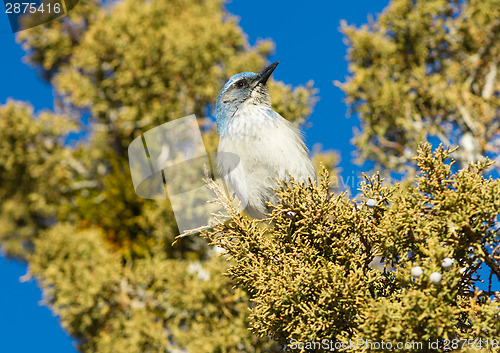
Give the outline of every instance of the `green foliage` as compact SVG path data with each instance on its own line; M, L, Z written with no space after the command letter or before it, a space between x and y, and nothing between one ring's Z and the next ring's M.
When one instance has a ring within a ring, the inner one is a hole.
M19 32L17 39L22 42L25 50L29 51L27 61L32 64L36 65L42 77L48 80L63 66L67 66L74 49L80 42L83 35L91 25L96 22L98 13L103 12L103 10L100 6L101 0L80 0L76 6L64 16L56 21L51 21L49 24L32 28L26 31Z
M357 28L343 24L342 28L349 46L349 69L352 76L343 84L338 83L347 95L347 102L353 112L357 113L361 121L361 130L354 139L360 161L373 160L379 167L402 170L406 169L416 151L418 143L432 138L438 139L445 145L462 146L456 157L462 167L466 167L468 161L476 161L483 155L489 154L496 157L499 152L499 129L500 81L498 72L500 45L497 39L500 35L500 0L479 1L471 0L393 0L379 17L377 22Z
M60 223L43 234L36 242L35 253L30 256L30 273L38 278L44 290L45 302L60 316L62 326L78 340L80 352L174 352L184 348L194 352L270 352L276 349L273 343L252 335L248 329L246 310L249 304L248 297L240 290L232 290L229 280L219 275L227 266L223 259L216 257L202 264L198 261L182 261L162 258L158 256L123 263L120 255L112 251L104 244L102 231L94 228L81 231L66 223Z
M486 179L481 174L491 163L484 160L454 174L450 173L449 150L441 147L432 153L429 143L420 146L417 162L419 172L412 186L383 186L378 173L361 185L362 198L356 203L342 195L335 196L328 191L328 174L324 172L320 185L299 186L294 182L283 185L280 192L282 202L273 210L270 227L262 227L259 221L250 220L235 213L229 201L220 194L219 200L232 216L232 220L203 234L214 243L225 248L234 262L226 272L240 287L246 289L256 304L251 310L250 321L253 332L263 337L270 335L281 344L290 344L292 339L302 342L319 342L324 338L336 341L363 340L374 342L426 342L441 339L492 339L500 337L499 296L492 300L492 293L478 291L478 270L481 265L500 280L500 237L497 230L500 210L500 180ZM378 255L387 263L382 271L375 268L372 261ZM424 269L421 277L413 277L410 272L416 265ZM443 278L435 284L431 279L432 272L439 272ZM441 264L446 257L455 260L448 269ZM359 346L351 351L370 351Z
M57 214L59 201L68 185L69 167L65 162L70 152L64 148L62 137L75 127L75 124L61 116L46 112L40 113L37 117L33 117L33 108L27 104L13 101L9 101L0 108L0 242L2 250L11 256L23 259L33 247L33 239L37 237L40 230L46 229L53 221Z
M132 1L126 0L109 4L105 10L99 2L85 1L60 22L56 21L23 32L19 37L28 52L28 61L42 66L56 89L61 108L74 114L86 114L90 116L89 144L82 145L74 152L77 169L71 178L74 192L67 197L61 219L79 223L83 227L93 226L104 229L104 235L108 243L128 258L166 250L170 257L203 256L203 246L198 240L183 239L174 250L170 245L178 231L169 202L160 204L140 198L134 192L128 168L127 149L131 141L146 131L166 122L194 113L200 118L200 125L204 132L207 151L215 151L217 143L216 133L205 116L209 115L224 81L236 72L261 70L273 46L270 41L262 41L252 48L233 17L226 13L221 0L195 1ZM311 112L315 91L311 85L293 88L284 84L271 82L270 89L276 109L291 121L302 123Z
M0 109L0 247L9 255L28 260L30 272L41 284L47 303L60 318L63 326L77 340L81 352L148 352L188 350L194 352L270 352L278 350L274 342L254 336L248 329L249 297L244 291L232 288L233 282L220 275L227 267L225 260L215 256L202 237L187 237L172 245L178 230L169 201L145 200L135 194L128 164L127 149L131 141L146 131L164 123L193 113L197 115L207 151L215 151L217 144L217 134L210 116L218 93L227 78L238 72L262 70L273 47L272 41L264 40L251 47L236 20L227 13L222 0L122 1L102 3L96 0L82 0L67 16L19 33L18 38L27 52L27 60L54 88L56 114L46 112L34 117L31 108L24 104L9 102ZM271 81L269 85L275 109L292 122L302 125L312 110L316 93L311 84L295 87ZM74 146L64 144L63 138L72 127L86 132L86 138ZM318 159L323 154L334 168L335 158L318 152ZM74 124L83 117L86 123Z
M174 352L183 349L192 352L274 352L292 339L303 341L365 339L376 341L422 341L439 338L495 338L500 336L499 305L490 291L477 292L479 266L500 278L498 224L500 181L481 176L491 162L480 161L453 174L448 151L440 147L433 155L429 145L422 145L416 160L419 173L412 181L386 186L377 174L361 186L362 197L358 201L330 193L335 175L324 172L320 185L283 184L280 194L282 202L274 209L270 226L236 213L220 192L219 199L232 218L204 235L227 251L228 256L222 257L200 237L185 237L172 245L178 231L169 202L148 201L135 195L127 163L127 145L143 132L161 124L193 113L197 114L207 151L215 151L217 135L209 115L225 79L239 71L260 71L273 47L269 40L250 46L235 19L225 12L222 0L121 1L104 4L95 0L83 0L66 17L19 33L29 61L55 88L57 114L46 112L35 117L27 104L10 102L0 107L0 246L9 255L29 260L30 272L42 286L47 304L60 316L63 327L77 339L81 352ZM434 136L451 143L457 131L466 148L456 152L462 168L475 155L495 151L498 116L497 42L492 39L498 31L498 2L394 1L377 23L359 30L343 27L352 47L350 54L353 77L344 85L350 106L361 115L363 132L356 139L362 158L371 158L384 167L403 167L416 150L418 141ZM268 82L275 109L295 124L305 124L316 99L312 84L296 88L277 82ZM75 125L75 117L88 117L88 140L70 148L61 140ZM338 155L316 151L314 160L332 170L338 162ZM455 258L455 263L445 270L441 264L444 258ZM440 284L431 283L432 272L442 273ZM410 271L419 265L424 273L416 279ZM377 266L373 260L378 257L386 263Z

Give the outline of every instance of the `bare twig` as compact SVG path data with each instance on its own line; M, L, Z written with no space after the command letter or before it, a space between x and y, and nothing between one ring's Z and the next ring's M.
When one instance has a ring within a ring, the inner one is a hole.
M482 63L483 63L483 57L488 54L493 44L496 43L497 33L500 29L500 18L497 18L493 23L486 39L484 46L480 49L476 55L475 66L469 77L466 79L470 87L473 84L477 78L478 73Z
M487 250L484 246L485 245L481 244L481 248L483 251L484 255L484 259L480 259L489 266L491 270L497 277L500 282L500 265L495 259L493 256L496 249L494 250L492 255L489 254ZM479 236L469 227L471 226L465 226L463 229L470 240L474 242L479 244Z
M497 62L492 62L490 65L490 70L486 77L485 81L486 81L482 91L481 96L486 99L490 98L493 92L495 82L497 74Z

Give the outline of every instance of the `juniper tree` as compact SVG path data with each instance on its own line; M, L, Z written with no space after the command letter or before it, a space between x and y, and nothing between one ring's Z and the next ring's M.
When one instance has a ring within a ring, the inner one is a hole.
M20 222L11 222L1 236L1 247L29 261L31 275L42 285L47 303L60 318L64 328L78 340L80 352L128 352L179 351L261 352L278 351L292 339L313 341L327 337L338 341L353 338L390 341L459 338L496 338L500 334L494 281L491 289L479 292L478 266L488 269L492 279L498 276L498 232L499 182L481 175L490 162L482 161L451 174L448 150L441 148L432 154L429 145L423 145L416 160L420 173L415 179L396 185L384 185L378 175L368 179L361 187L362 197L356 200L329 192L328 174L324 173L319 186L282 185L281 202L273 211L271 227L236 213L220 194L232 218L204 235L228 252L222 258L198 236L185 237L172 246L177 230L169 203L140 199L134 192L127 165L126 146L143 131L192 112L198 115L208 151L216 148L214 128L206 118L226 77L237 71L259 71L273 46L268 40L251 47L234 19L224 11L222 1L123 1L106 5L90 0L79 4L68 16L20 33L30 63L55 87L58 114L46 113L54 122L48 125L42 115L36 118L24 104L9 103L0 110L0 120L6 126L19 121L20 128L2 130L0 177L9 180L31 166L21 189L14 191L13 182L0 185L2 216L17 210ZM294 88L276 82L270 86L274 109L296 123L302 123L311 111L315 95L311 86ZM70 149L60 139L81 116L90 120L79 128L88 130L87 140ZM478 33L488 32L489 18L483 11L469 11L479 20ZM394 150L383 150L379 157L387 159L386 167L409 161L390 157ZM389 264L384 271L375 270L370 264L377 255ZM322 154L317 157L334 167L335 156ZM481 38L472 25L465 32L473 38ZM33 149L48 143L47 153L36 154ZM25 126L34 129L25 135L18 132ZM486 78L478 68L478 82ZM472 9L479 4L465 2Z
M212 152L217 144L215 129L210 114L218 92L227 78L238 71L260 71L273 48L272 41L262 41L251 47L234 17L227 13L220 0L200 1L123 1L103 4L99 1L82 1L66 16L20 33L18 38L27 52L27 61L53 86L56 99L55 111L34 115L27 104L10 102L0 108L1 138L0 172L1 214L0 247L10 255L28 261L30 272L43 288L47 304L60 317L62 325L77 341L81 352L139 352L186 349L193 351L254 352L275 350L276 344L249 333L247 312L249 297L243 290L231 290L232 281L220 275L227 266L200 237L189 237L172 246L178 231L169 203L143 199L135 194L128 165L127 146L143 132L169 121L193 113L197 115L207 150ZM296 88L277 82L269 82L275 109L295 123L303 123L311 112L315 99L315 91L310 84ZM83 138L74 146L65 145L64 138L70 128L83 132ZM335 166L335 156L318 154L320 158Z
M468 161L475 161L485 154L495 159L499 153L500 110L500 79L499 68L500 44L497 39L500 35L500 0L479 1L439 0L393 0L376 20L359 28L342 23L342 29L349 47L349 64L350 76L345 83L336 83L345 91L348 106L361 120L360 130L354 139L360 161L370 160L376 162L377 166L393 170L404 170L411 161L419 141L439 141L445 145L460 146L456 156L460 167L467 167Z
M385 185L379 173L367 179L360 187L361 195L357 200L329 192L328 173L323 173L319 186L304 186L295 182L283 183L280 192L281 202L275 207L269 220L273 226L264 227L236 212L232 204L214 182L211 186L219 195L218 199L231 217L231 221L219 225L204 235L214 243L224 248L233 262L226 272L235 282L238 288L246 289L255 304L250 313L251 330L261 337L270 336L291 351L303 351L335 348L335 342L345 342L345 351L373 351L370 346L358 342L386 342L396 349L398 342L416 342L414 347L404 347L406 351L442 351L455 346L476 349L500 349L500 293L498 284L500 280L500 179L484 178L483 173L492 163L487 160L481 160L456 173L451 173L451 151L440 146L433 154L429 144L422 144L416 157L417 175L410 183ZM386 264L381 271L370 264L379 255ZM486 278L477 270L486 270Z
M103 227L106 241L129 258L135 254L141 256L155 247L166 248L170 256L183 257L186 251L200 252L203 247L199 242L187 239L174 249L170 246L177 232L175 221L168 202L161 204L139 198L134 192L129 172L126 151L131 141L143 132L168 121L194 113L199 117L208 151L216 150L216 138L213 122L207 119L221 85L233 72L257 70L264 66L266 57L272 50L272 41L262 41L251 47L234 19L224 11L222 0L205 1L123 1L104 6L99 1L84 1L73 9L67 17L20 33L19 38L27 52L27 60L54 84L59 110L84 117L90 121L80 128L88 130L88 143L79 147L75 153L79 168L73 171L72 180L83 188L78 193L68 196L64 220ZM303 122L310 112L314 101L314 89L309 85L295 88L279 83L271 83L275 108L297 123Z
M0 107L0 242L2 250L9 256L21 259L33 250L33 241L41 231L51 226L57 217L59 209L59 200L64 191L70 185L68 158L71 153L64 145L64 136L72 129L76 128L76 124L70 119L66 119L62 116L47 111L40 113L35 119L33 112L33 108L28 104L10 100Z

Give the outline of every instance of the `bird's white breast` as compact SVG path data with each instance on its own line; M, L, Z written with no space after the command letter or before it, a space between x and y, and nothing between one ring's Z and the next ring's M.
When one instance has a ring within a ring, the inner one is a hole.
M220 137L218 152L230 152L239 156L239 163L236 167L232 158L224 158L223 153L218 161L219 167L230 187L234 189L245 207L246 201L250 207L259 208L258 212L265 211L265 201L276 202L273 189L278 187L276 178L288 180L290 174L300 181L307 181L309 177L315 180L315 173L307 151L300 137L298 130L290 123L276 113L270 115L269 110L252 104L243 105L229 123L224 133Z

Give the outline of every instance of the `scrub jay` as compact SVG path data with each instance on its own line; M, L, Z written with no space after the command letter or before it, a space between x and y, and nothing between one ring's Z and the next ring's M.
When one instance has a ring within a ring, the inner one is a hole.
M268 202L276 204L278 200L275 190L278 186L277 179L289 180L291 176L300 183L316 180L315 170L309 156L309 152L302 139L300 131L292 124L272 109L269 95L266 83L279 62L275 62L259 73L245 72L232 76L223 88L217 98L215 114L219 138L217 164L226 184L233 189L249 216L259 219L267 217L270 211Z

